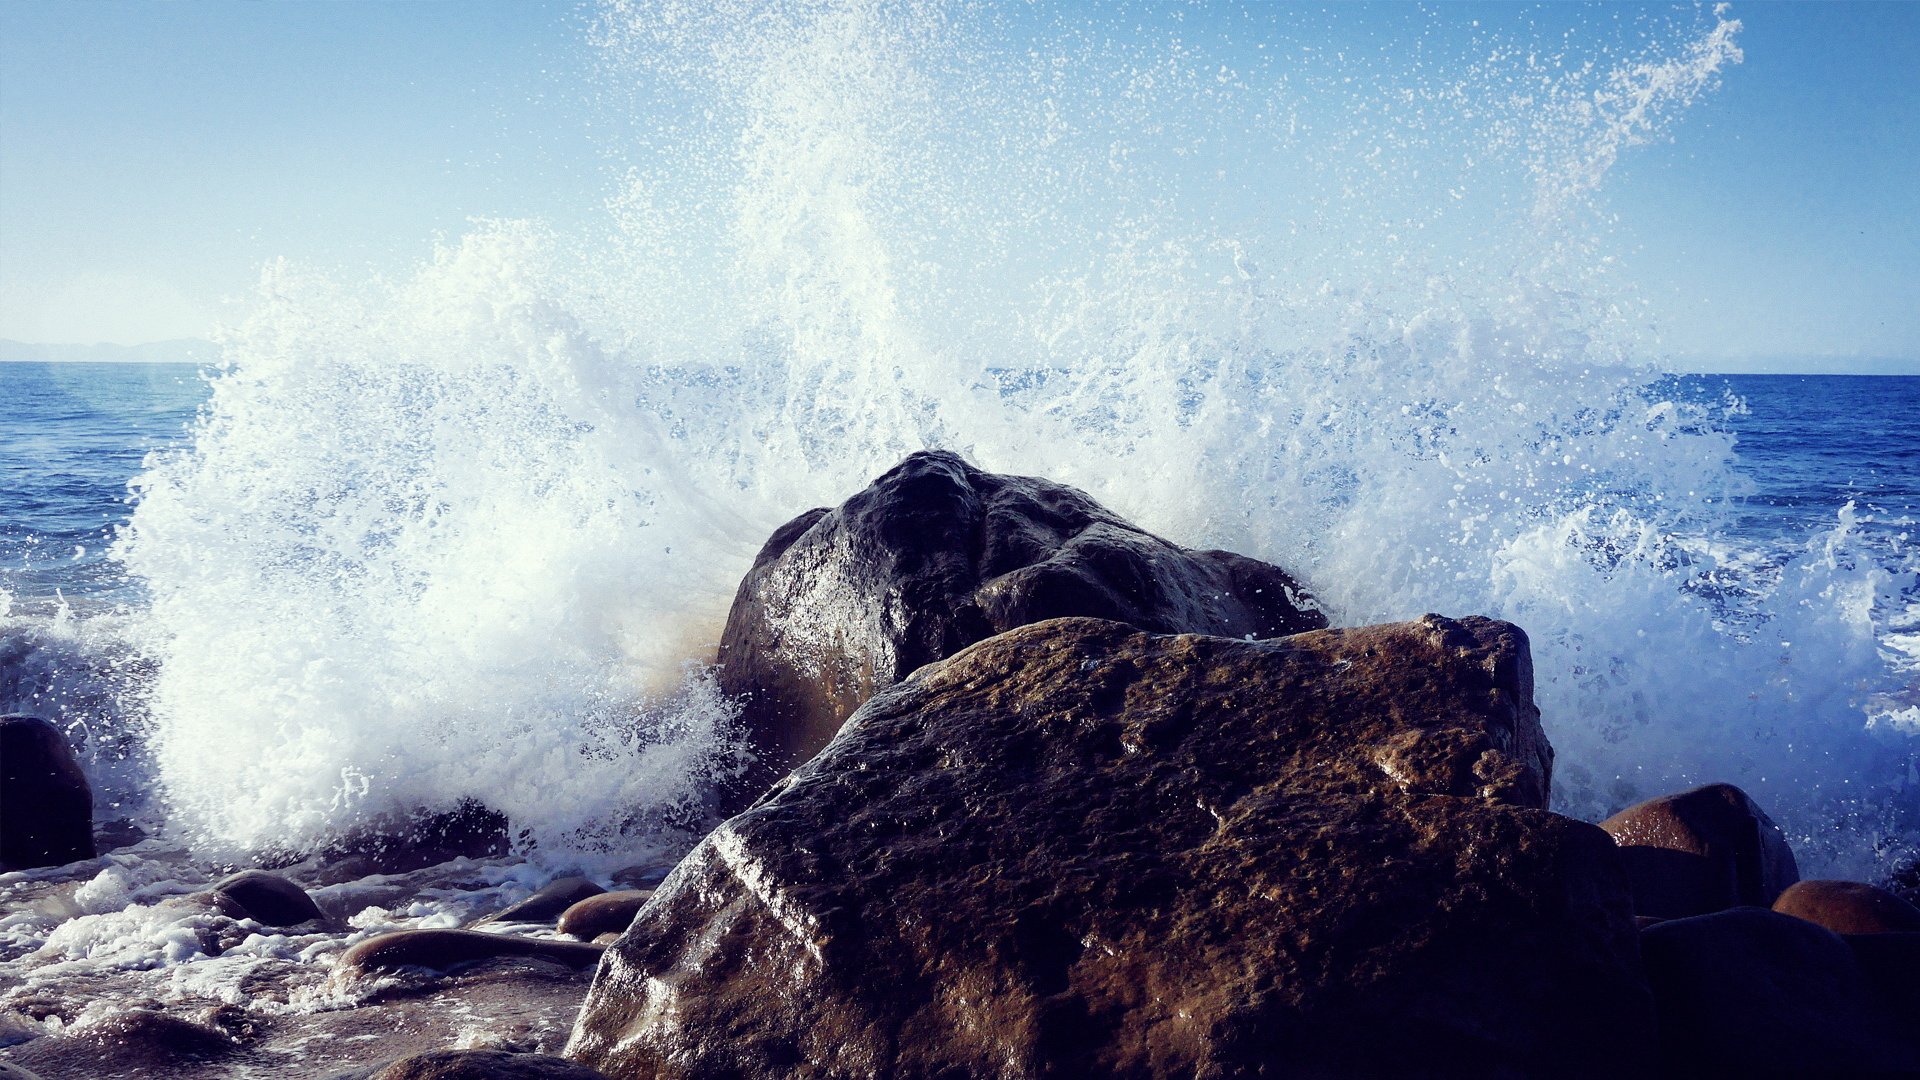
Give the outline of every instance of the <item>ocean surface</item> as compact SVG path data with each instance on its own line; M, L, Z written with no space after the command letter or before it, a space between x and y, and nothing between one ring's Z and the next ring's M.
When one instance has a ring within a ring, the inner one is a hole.
M189 363L13 363L0 365L0 590L11 615L52 615L63 602L78 612L141 604L140 582L112 558L112 543L131 518L135 497L131 487L149 455L189 447L196 413L207 401L214 370ZM1842 511L1894 561L1920 544L1920 376L1771 375L1737 374L1669 376L1673 398L1713 406L1721 429L1735 437L1735 471L1752 489L1730 501L1733 511L1724 539L1759 552L1792 553L1832 530Z
M115 806L160 822L167 816L151 797L164 774L152 761L151 685L160 662L141 645L150 603L149 583L116 552L128 535L150 472L160 472L220 432L207 410L213 385L233 375L185 364L0 364L0 612L0 708L51 714L92 734L92 764ZM1701 602L1722 638L1750 644L1778 637L1779 663L1790 667L1798 650L1776 630L1781 584L1818 552L1835 575L1873 585L1861 617L1890 676L1878 685L1854 684L1845 713L1900 749L1920 710L1915 658L1920 638L1920 586L1915 549L1920 523L1920 377L1745 375L1651 379L1666 407L1689 411L1690 435L1727 469L1718 491L1634 491L1638 501L1695 500L1718 531L1655 538L1676 588ZM1894 835L1906 816L1901 783L1872 826ZM1593 767L1563 750L1560 775L1580 776ZM1615 803L1644 793L1610 777ZM1798 686L1794 695L1825 702L1818 687ZM361 481L349 471L329 479L350 489ZM705 657L698 641L686 645L687 663ZM302 501L319 492L279 492ZM1818 592L1785 601L1805 606ZM1682 673L1693 661L1668 657ZM430 803L432 791L404 795Z

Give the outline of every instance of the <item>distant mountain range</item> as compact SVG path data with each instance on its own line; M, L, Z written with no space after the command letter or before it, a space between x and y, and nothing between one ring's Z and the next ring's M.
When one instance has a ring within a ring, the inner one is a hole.
M181 339L132 345L104 344L36 344L0 338L0 362L117 362L152 363L163 362L200 363L218 359L218 349L212 342L196 339Z

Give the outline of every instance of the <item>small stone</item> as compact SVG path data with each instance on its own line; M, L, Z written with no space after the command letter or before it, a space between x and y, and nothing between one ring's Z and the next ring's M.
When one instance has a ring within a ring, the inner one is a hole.
M426 929L396 931L369 938L347 949L339 958L339 969L361 973L417 968L443 972L489 959L519 957L548 961L579 970L597 964L603 950L596 945L467 930Z
M605 933L622 933L632 921L634 915L653 894L653 889L610 892L588 898L568 908L559 918L558 927L560 932L584 941L593 941Z
M583 900L603 894L605 890L585 877L565 877L556 880L538 890L525 899L487 918L483 922L551 923L569 908Z
M283 877L256 868L233 874L216 884L212 890L236 904L246 917L269 927L288 927L325 918L307 891Z

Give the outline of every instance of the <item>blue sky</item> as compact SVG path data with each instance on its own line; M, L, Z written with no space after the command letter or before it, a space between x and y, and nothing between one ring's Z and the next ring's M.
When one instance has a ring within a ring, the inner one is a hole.
M586 71L595 59L583 32L592 12L570 3L63 3L10 0L0 6L0 337L42 341L139 341L202 335L213 320L231 317L266 261L281 256L355 275L405 272L438 236L458 234L473 217L538 217L565 229L595 219L623 164L607 151L622 119L607 115ZM1651 301L1667 350L1700 366L1913 369L1920 352L1920 22L1920 4L1743 4L1735 5L1746 60L1678 123L1671 142L1636 149L1613 173L1603 196L1628 273ZM1296 35L1325 34L1330 48L1389 24L1521 26L1550 37L1561 22L1632 18L1673 9L1460 6L1300 9Z

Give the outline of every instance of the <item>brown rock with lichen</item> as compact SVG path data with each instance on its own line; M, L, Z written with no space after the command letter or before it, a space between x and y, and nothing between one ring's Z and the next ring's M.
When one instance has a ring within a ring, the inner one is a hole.
M1612 844L1594 827L1546 812L1552 754L1537 722L1525 636L1507 623L1429 616L1417 622L1259 641L1149 634L1115 622L1068 618L1015 629L923 669L862 707L828 749L708 837L671 875L602 962L567 1053L615 1077L1361 1075L1442 1070L1480 1076L1623 1075L1642 1069L1653 1031L1627 891Z

